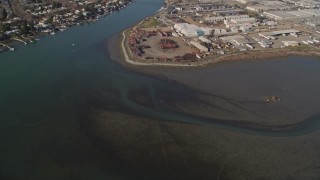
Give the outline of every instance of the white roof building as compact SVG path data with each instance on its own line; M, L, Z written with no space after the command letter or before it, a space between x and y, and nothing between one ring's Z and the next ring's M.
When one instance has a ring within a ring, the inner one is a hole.
M225 20L238 19L250 18L249 17L249 15L235 15L233 16L225 16Z
M198 42L194 41L191 41L190 44L191 44L197 48L202 52L208 52L209 51L208 48L202 45Z
M300 18L306 18L313 17L313 14L302 11L289 11L286 13L291 14Z
M320 16L320 9L300 9L298 10L312 15L313 16Z
M260 12L274 10L276 10L276 7L272 6L262 5L255 5L251 6L247 6L246 9L251 11Z
M265 32L259 33L259 36L264 37L268 39L269 39L270 36L275 36L285 34L295 34L300 33L300 31L293 29L290 29L286 30L282 30L269 32Z
M272 11L268 12L264 12L263 14L267 17L272 19L279 20L289 19L296 18L295 16L284 11Z
M204 18L206 22L220 22L224 20L225 18L222 16L215 16L211 17L208 17Z
M282 41L284 45L288 47L289 46L299 46L299 43L296 41Z
M218 36L217 37L221 36L234 34L238 33L238 29L236 28L231 28L231 31L228 31L224 29L214 29L214 36Z
M178 23L174 25L174 27L178 33L180 33L184 35L184 36L191 37L195 37L205 35L210 35L210 34L212 30L211 28L206 28L197 26L193 24L183 23Z
M246 18L244 19L231 19L230 22L232 22L232 23L240 25L241 24L252 23L256 23L256 19L254 18Z
M211 40L210 40L203 36L200 36L198 39L203 42L207 43L211 43Z

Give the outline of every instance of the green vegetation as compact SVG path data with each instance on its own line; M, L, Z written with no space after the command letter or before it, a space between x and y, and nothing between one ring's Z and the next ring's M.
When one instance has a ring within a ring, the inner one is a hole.
M29 26L27 22L28 21L24 21L21 26L20 29L22 34L25 35L29 34L31 30L30 24Z
M5 8L0 8L0 12L1 12L0 16L0 20L5 20L7 18L8 14Z
M303 51L308 50L312 48L310 45L302 44L302 45L295 47L290 47L291 49L299 51Z
M0 22L0 32L4 32L10 30L10 26L11 25L7 24Z
M164 24L162 23L154 17L150 18L148 18L142 22L139 26L141 28L145 28L160 27L164 27Z
M52 4L53 8L52 6L53 9L60 8L62 7L62 4L58 2L53 2Z

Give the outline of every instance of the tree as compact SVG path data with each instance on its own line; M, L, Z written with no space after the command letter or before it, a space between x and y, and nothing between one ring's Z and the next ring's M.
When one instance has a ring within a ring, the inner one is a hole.
M62 4L58 2L53 2L52 6L54 7L52 7L53 9L60 8L62 7Z
M0 18L1 20L5 20L7 18L8 14L5 8L0 8L0 13L1 11Z
M93 4L88 4L85 9L85 10L90 12L91 13L95 13L96 12L95 5Z
M85 16L81 13L80 12L78 19L80 20L84 20L85 18Z
M23 21L23 22L20 28L22 34L26 35L29 34L31 29L30 28L28 25L27 21Z
M9 30L10 28L10 26L11 25L7 24L0 22L0 32L4 32Z
M51 24L53 23L53 16L49 16L48 20L46 21Z
M4 26L2 22L0 22L0 33L4 32Z

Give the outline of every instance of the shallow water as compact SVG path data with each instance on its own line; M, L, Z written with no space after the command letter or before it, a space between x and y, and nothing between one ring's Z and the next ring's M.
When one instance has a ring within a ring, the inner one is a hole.
M17 51L0 54L0 139L2 143L0 153L0 179L71 179L96 179L117 178L120 172L118 166L122 165L119 159L114 157L115 152L100 139L96 137L88 116L93 109L103 109L111 111L129 113L148 118L192 123L216 127L238 132L270 136L284 136L299 135L313 132L319 128L319 102L320 78L319 74L320 62L313 58L290 57L286 60L228 63L218 65L213 68L178 70L179 71L163 70L169 73L181 73L183 85L174 81L164 80L134 72L112 61L106 51L108 38L156 11L162 5L163 1L157 0L152 3L146 0L138 0L133 5L118 13L113 14L93 24L75 27L54 36L47 36L37 43L26 46L20 46ZM186 99L191 102L198 101L198 96L204 93L206 87L214 90L208 93L221 97L234 99L240 102L245 101L256 101L261 96L272 94L282 96L282 107L290 104L291 111L302 110L297 113L300 118L308 120L296 126L283 130L275 130L269 127L263 128L254 128L238 122L225 122L220 119L211 119L189 115L181 112L175 112L161 105L161 101L169 101L182 102ZM198 81L198 89L188 87L187 78L194 82Z

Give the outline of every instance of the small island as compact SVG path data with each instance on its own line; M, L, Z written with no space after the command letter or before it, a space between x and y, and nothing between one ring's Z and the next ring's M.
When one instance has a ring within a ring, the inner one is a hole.
M316 6L307 6L302 3L294 3L286 1L258 1L254 3L240 0L230 0L223 2L173 1L167 1L164 6L153 16L145 19L135 26L123 32L122 48L125 56L126 62L137 65L157 65L180 66L195 66L233 60L271 58L293 55L304 56L320 56L320 10Z

